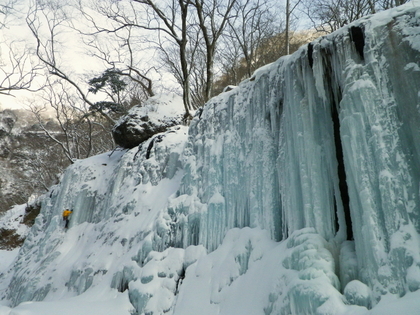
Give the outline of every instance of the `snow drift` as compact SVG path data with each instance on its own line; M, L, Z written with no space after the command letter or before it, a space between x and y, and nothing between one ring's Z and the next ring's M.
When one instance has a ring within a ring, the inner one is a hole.
M2 295L5 312L32 314L62 301L86 301L95 296L93 303L114 299L123 314L294 314L388 314L390 300L401 298L414 308L405 308L406 314L414 314L420 285L420 191L420 2L414 1L403 6L365 18L303 47L295 53L261 69L239 86L212 99L194 118L190 127L172 127L129 150L118 151L77 162L66 171L61 182L43 202L42 210L11 268L3 274L1 281L8 284ZM68 207L74 209L69 231L64 233L60 219L62 210ZM31 304L19 304L26 301L45 301Z

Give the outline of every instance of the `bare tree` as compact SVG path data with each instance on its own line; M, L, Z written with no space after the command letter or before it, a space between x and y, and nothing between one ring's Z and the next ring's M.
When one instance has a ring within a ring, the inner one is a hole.
M60 36L71 29L71 18L61 3L51 1L45 2L35 1L27 14L26 21L36 43L36 55L48 71L47 82L40 95L42 101L36 100L29 107L36 118L41 129L49 139L53 141L62 151L67 160L71 163L76 159L84 158L111 149L113 144L110 130L115 121L109 108L100 107L88 97L88 92L84 92L83 81L71 78L64 68L60 59L62 50ZM48 109L53 110L59 130L52 130L45 124L43 113ZM97 147L95 141L103 137L109 139L107 147ZM99 117L106 120L106 127ZM95 116L98 112L100 117Z
M22 180L26 183L29 193L39 193L42 191L48 192L51 186L58 183L60 174L62 174L65 169L69 164L69 162L67 158L63 156L61 148L48 138L35 137L29 145L30 150L28 150L27 164L28 170L27 172L30 176Z
M222 56L222 63L225 63L224 69L234 71L239 70L239 63L245 63L245 73L235 73L237 83L247 77L250 77L258 65L257 47L265 40L273 36L278 30L275 24L277 18L275 17L273 3L268 1L254 0L244 0L236 3L236 16L228 21L229 26L226 33L223 37L223 49Z
M66 81L58 80L50 83L43 91L42 102L36 101L29 104L29 108L38 122L39 127L51 141L61 148L62 152L69 162L73 163L75 159L85 158L106 151L111 150L114 145L109 131L111 128L108 121L103 121L99 118L94 116L88 108L83 107L78 97L69 93L69 85ZM53 109L54 116L55 128L49 127L45 118L45 113Z
M296 8L301 2L301 0L297 0L292 4L291 5L290 0L286 0L286 20L285 37L286 55L290 55L290 40L291 18Z
M111 123L115 123L115 121L108 112L96 107L94 102L89 99L87 93L83 91L81 84L72 78L66 72L60 64L59 55L60 38L60 33L69 27L70 18L67 14L63 6L59 3L50 1L46 4L41 2L36 1L28 12L26 20L28 26L36 42L36 55L49 72L49 74L67 82L75 91L83 101L87 105L92 108L96 108L97 111Z
M232 17L233 9L238 0L193 0L194 7L195 7L200 29L202 33L205 45L206 57L206 84L204 94L204 100L207 101L211 95L214 78L214 67L215 55L217 44L228 22Z
M64 155L58 145L46 136L42 130L34 123L34 119L31 113L23 109L17 110L8 109L0 112L0 119L2 122L2 128L0 128L0 172L3 176L0 180L1 191L0 196L0 211L8 209L14 204L22 204L33 194L37 195L49 190L50 186L58 182L59 176L62 172L70 163ZM59 131L58 124L47 116L43 116L43 124L57 135Z
M139 40L138 36L134 35L136 27L130 26L124 15L120 17L115 14L111 14L113 20L118 22L115 28L108 27L99 25L94 17L88 13L81 3L79 3L78 9L91 27L89 31L85 31L80 28L76 29L83 37L87 46L91 51L91 55L106 65L108 71L110 69L118 70L119 75L127 79L127 85L130 85L130 89L125 91L124 99L146 99L155 95L153 81L149 73L156 70L154 66L150 66L150 62L144 62L141 56L150 55L148 49L141 46L142 43L138 44ZM108 16L110 12L114 12L112 8L106 9L98 4L96 8L100 13ZM142 67L141 63L147 63L147 68ZM107 38L99 38L100 35L105 35ZM133 90L133 93L126 93ZM101 43L105 40L105 44ZM92 33L92 26L94 30Z
M191 98L193 103L197 108L203 106L207 100L205 96L205 93L207 85L207 79L206 72L207 64L206 53L203 45L199 45L199 40L198 38L194 45L194 50L195 56L191 59L190 76L191 94ZM201 35L197 32L197 36Z
M379 8L383 10L384 10L402 5L403 4L409 2L409 0L372 0L376 5Z
M332 32L364 16L375 13L379 11L397 6L407 2L407 0L306 0L304 3L304 10L306 15L310 19L317 30L325 32Z
M189 33L191 28L190 17L190 12L191 0L158 1L152 0L131 0L127 6L125 3L98 1L95 6L95 10L113 22L113 26L100 26L94 17L88 17L90 21L94 26L97 32L110 34L126 38L125 44L132 57L133 32L138 30L138 40L143 46L153 45L153 49L158 49L160 55L179 83L182 87L185 112L185 117L190 117L190 111L194 106L191 101L190 80L190 62L188 56ZM152 92L151 86L152 81L147 79L144 71L142 71L132 63L133 57L126 61L127 70L126 74L131 77L136 76L139 80L140 85L144 88L146 92ZM171 50L175 47L175 53ZM125 35L120 35L125 31ZM146 48L138 48L143 50Z
M120 57L121 49L127 49L127 57L118 59L110 58L111 54L101 47L95 39L90 43L91 47L95 47L99 58L106 62L110 67L118 68L121 74L129 76L135 74L140 80L139 84L147 93L152 85L143 75L145 71L139 71L138 63L132 61L136 55L149 49L157 50L165 70L169 71L182 88L186 117L190 116L190 110L195 109L204 104L212 95L215 78L215 66L218 56L224 55L223 63L227 66L227 54L217 52L218 47L232 49L231 52L241 52L242 56L236 56L235 64L243 57L247 65L246 73L248 77L258 64L255 54L259 42L264 40L277 31L274 26L274 15L268 3L274 6L274 2L258 0L149 0L133 0L128 2L114 1L97 1L93 9L112 22L107 25L99 21L95 16L87 14L87 10L81 7L81 11L94 28L96 33L90 35L106 34L111 35L121 43L114 55ZM229 44L237 45L239 50Z
M38 64L33 62L33 60L28 49L19 47L19 43L13 42L8 44L8 59L1 55L0 74L0 94L5 95L12 95L13 91L25 90L34 92L40 90L43 85L42 81L35 82L40 76L39 71L43 68Z
M153 88L153 83L152 79L148 76L148 72L154 67L150 67L145 71L139 70L134 61L133 47L132 47L130 34L126 39L126 46L129 52L129 62L126 70L121 72L121 75L125 76L131 79L131 81L138 85L142 90L147 97L151 97L155 95Z
M188 23L191 1L192 0L178 0L167 3L166 10L162 8L153 0L133 0L133 1L146 5L147 9L151 9L152 16L151 14L148 19L152 18L158 25L154 27L147 26L146 29L151 30L155 29L167 36L175 43L178 49L178 55L180 67L174 66L174 69L179 69L178 79L182 85L185 110L186 112L185 117L190 117L189 111L195 107L191 101L190 78L190 73L189 60L187 54L187 45L189 37L189 30L190 24ZM169 57L166 53L165 49L162 50L164 54ZM178 62L173 61L174 65ZM162 44L160 47L164 47Z
M15 39L10 40L7 39L3 41L2 50L0 53L0 95L12 95L12 92L21 90L36 91L42 87L42 81L39 80L35 83L40 76L39 70L41 69L40 65L31 58L31 54L28 48L25 46L23 41ZM18 18L15 6L18 4L18 0L5 0L0 6L0 29L7 29L9 25L13 24L12 22Z
M223 50L222 48L218 55L218 62L220 65L220 73L218 73L213 87L214 91L213 93L216 94L220 93L223 88L227 85L238 85L243 79L247 77L247 71L242 69L241 65L243 64L242 60L243 56L242 50L239 43L231 36L227 36L222 39Z
M259 36L255 33L253 37L247 33L238 41L235 36L224 36L223 41L223 48L219 54L222 73L216 78L214 89L214 93L220 93L227 85L236 85L244 79L249 77L255 69L275 61L286 54L285 30L282 21L274 20L272 25L267 19L267 25L262 24L266 30L265 36ZM295 31L290 39L289 48L289 54L295 51L301 46L313 40L319 36L317 33L306 31ZM248 58L246 58L241 45L250 45L254 45ZM233 30L228 29L229 34L235 34ZM254 30L258 32L258 25ZM251 65L248 64L251 60Z
M9 19L11 15L13 15L15 9L14 8L17 2L17 0L6 0L1 4L0 5L0 29L6 27L8 19Z

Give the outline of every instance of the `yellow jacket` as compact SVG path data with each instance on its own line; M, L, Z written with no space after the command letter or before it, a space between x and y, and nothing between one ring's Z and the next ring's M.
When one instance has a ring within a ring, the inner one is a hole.
M72 213L70 210L66 209L67 210L64 210L62 215L63 217L63 219L68 219L69 215Z

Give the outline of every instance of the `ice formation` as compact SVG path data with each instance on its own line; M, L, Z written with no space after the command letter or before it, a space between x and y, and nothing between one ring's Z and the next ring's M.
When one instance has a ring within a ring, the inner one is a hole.
M173 127L130 150L118 151L77 162L67 170L61 182L43 202L42 211L11 269L1 277L10 284L1 297L19 314L19 303L26 301L53 301L86 295L102 286L116 291L115 300L130 302L121 314L236 314L262 315L287 314L375 314L375 307L383 297L407 297L414 300L413 295L420 287L420 166L420 2L412 1L406 5L365 18L303 47L295 53L257 71L250 79L212 99L196 115L189 127ZM75 209L69 231L63 232L60 215L66 206Z

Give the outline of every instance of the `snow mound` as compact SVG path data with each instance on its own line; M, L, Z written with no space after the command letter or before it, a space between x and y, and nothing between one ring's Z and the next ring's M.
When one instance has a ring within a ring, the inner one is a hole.
M186 275L181 287L174 314L191 315L199 314L203 315L260 314L332 314L331 309L346 308L337 288L340 283L334 273L334 260L330 251L326 248L327 242L311 228L307 228L294 232L288 240L279 243L271 240L268 232L260 229L243 228L230 230L219 247L213 252L200 258L186 270Z
M123 148L132 148L147 140L157 133L165 132L168 128L181 124L184 113L184 106L181 97L171 94L172 95L156 96L149 99L140 106L136 106L131 109L128 114L120 119L113 129L113 136L116 143Z
M347 285L344 290L344 294L347 300L350 304L362 306L369 308L371 307L370 303L371 299L371 291L369 287L365 284L357 280L350 281Z

